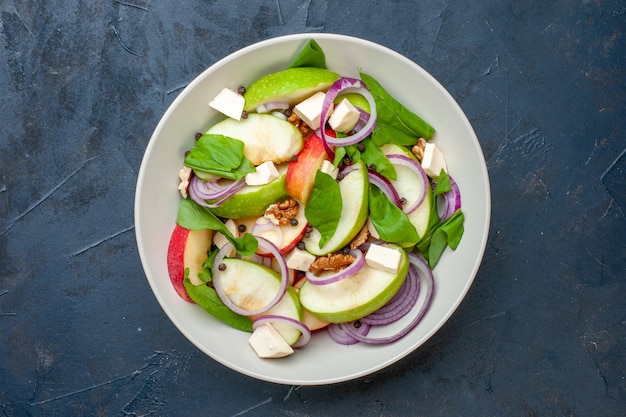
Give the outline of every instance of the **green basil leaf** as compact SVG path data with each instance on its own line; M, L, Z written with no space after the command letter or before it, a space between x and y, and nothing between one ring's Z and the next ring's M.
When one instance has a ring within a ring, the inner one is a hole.
M315 178L314 185L308 202L305 208L305 215L309 224L317 229L321 233L320 248L332 237L336 230L342 210L342 199L338 183L329 175L321 171L317 171Z
M414 135L405 133L405 132L399 129L381 121L378 121L371 135L372 139L377 146L382 146L389 143L401 146L412 146L416 143L416 139Z
M370 219L382 239L388 242L396 243L415 242L419 241L419 235L405 213L388 199L380 189L373 185L369 185L369 197Z
M367 167L375 166L375 171L389 179L394 180L397 178L395 169L393 165L385 155L373 141L371 138L366 138L361 142L365 148L363 152L361 152L361 159L365 162Z
M315 67L319 68L326 69L325 55L321 47L315 40L311 39L305 46L291 64L289 68L302 67Z
M409 110L388 93L373 77L361 72L360 74L361 78L368 88L374 97L376 103L377 115L377 121L381 121L390 125L408 134L429 139L433 136L435 129L420 117Z
M346 151L345 147L341 146L339 146L335 148L335 155L333 160L333 164L336 168L337 167L343 164L344 157L346 156Z
M434 224L431 224L426 234L417 245L418 249L428 261L431 269L435 267L439 260L441 255L448 245L453 251L458 247L464 232L464 215L460 209L443 222L438 221Z
M441 169L440 175L437 180L435 189L433 191L433 196L435 197L441 194L451 191L451 186L450 179L444 169Z
M194 302L216 318L234 328L247 332L252 332L252 320L248 317L237 314L232 311L227 307L222 302L214 289L206 285L200 285L196 286L191 283L187 277L184 280L184 285L189 296Z
M183 199L179 206L176 223L185 228L192 230L197 230L208 229L220 232L233 244L237 252L245 256L251 255L255 253L258 246L258 242L254 236L247 232L239 238L235 238L220 219L216 216L207 208L199 205L190 199Z
M222 135L210 134L204 134L196 142L194 146L186 157L184 163L188 167L229 179L237 180L244 177L247 173L254 172L255 168L243 154L244 144L242 141Z

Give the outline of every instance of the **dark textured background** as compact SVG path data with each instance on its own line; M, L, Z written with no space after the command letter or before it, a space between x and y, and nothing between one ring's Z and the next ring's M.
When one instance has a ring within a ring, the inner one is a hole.
M626 2L593 0L523 1L361 1L101 0L0 0L0 416L421 416L626 416L626 155L626 36ZM461 104L481 141L491 178L493 205L490 238L482 266L467 297L450 321L426 345L388 369L355 381L322 387L292 387L272 384L242 376L208 358L187 341L168 320L150 291L139 261L134 237L133 206L135 182L143 151L162 113L187 83L216 60L248 44L277 35L314 31L343 33L370 39L403 53L433 74Z

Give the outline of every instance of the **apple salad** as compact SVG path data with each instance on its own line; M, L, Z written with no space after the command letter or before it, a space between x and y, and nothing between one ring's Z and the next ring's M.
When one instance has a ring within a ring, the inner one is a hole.
M262 76L244 88L225 88L208 103L211 109L224 116L205 132L197 134L192 148L185 154L179 188L182 197L168 249L167 264L173 287L184 300L195 303L224 323L251 334L248 342L260 358L281 358L308 344L314 332L325 331L339 344L368 343L373 344L392 343L411 331L427 312L436 286L432 271L446 248L456 249L464 232L459 187L449 174L443 152L431 141L436 129L389 94L371 75L359 70L359 78L345 77L326 68L323 49L311 39L286 69ZM371 336L373 326L386 326L403 318L407 325L384 336Z

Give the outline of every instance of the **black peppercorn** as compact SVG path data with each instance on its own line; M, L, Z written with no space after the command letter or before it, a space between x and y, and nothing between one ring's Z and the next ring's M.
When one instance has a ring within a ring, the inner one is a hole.
M237 229L240 233L244 233L245 232L247 228L245 224L240 224Z
M225 271L226 269L226 265L224 263L220 263L218 266L218 269L221 271Z

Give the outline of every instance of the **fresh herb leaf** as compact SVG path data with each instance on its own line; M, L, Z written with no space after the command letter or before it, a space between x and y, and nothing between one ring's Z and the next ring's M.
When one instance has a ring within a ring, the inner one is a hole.
M236 239L220 219L216 216L207 208L199 205L190 199L183 199L179 206L176 223L185 228L192 230L197 230L208 229L220 232L233 244L237 252L245 256L251 255L255 253L258 246L258 242L254 236L248 233Z
M375 166L375 171L389 179L394 180L397 178L395 169L393 165L385 155L373 141L371 138L366 138L361 142L365 148L363 152L361 152L361 159L365 162L367 167Z
M324 52L320 46L315 40L311 39L305 46L291 64L289 68L302 67L315 67L319 68L326 69L325 56Z
M373 77L361 72L360 74L361 78L373 95L376 103L377 115L377 120L388 124L408 134L429 139L434 135L434 128L420 117L409 110L388 93Z
M247 173L254 172L255 168L247 158L243 155L244 144L242 141L222 135L210 134L204 134L196 142L194 146L186 157L184 162L186 166L207 173L217 175L224 178L235 180L243 178Z
M416 230L405 213L388 199L384 193L377 187L370 184L369 189L369 197L370 219L382 239L388 242L397 243L415 242L419 241L419 236Z
M329 175L321 171L317 171L311 195L305 209L305 215L309 224L314 227L320 232L321 236L319 245L321 247L332 237L336 230L341 215L342 207L342 199L338 183Z
M444 169L441 169L440 175L437 180L435 189L433 191L433 196L435 197L441 194L451 191L451 186L450 179Z
M206 285L200 285L196 286L191 283L187 276L184 280L184 285L189 296L194 302L216 318L234 328L247 332L252 332L252 320L248 317L237 314L232 311L227 307L222 302L214 289Z
M377 146L382 146L389 143L401 146L411 146L416 143L416 139L414 135L405 133L405 132L384 122L378 121L371 135L372 139Z
M343 164L344 158L346 155L346 151L345 147L341 146L339 146L335 148L335 155L333 161L333 166L338 167Z
M427 233L417 245L418 249L428 261L432 270L439 261L441 255L448 245L454 251L458 246L464 232L464 215L460 208L451 216L443 222L438 221L433 225L429 226ZM438 219L435 207L435 218ZM434 215L431 212L431 217Z

